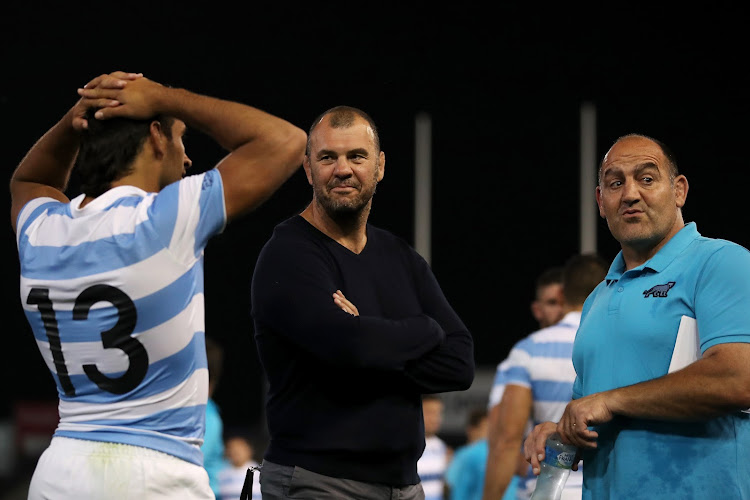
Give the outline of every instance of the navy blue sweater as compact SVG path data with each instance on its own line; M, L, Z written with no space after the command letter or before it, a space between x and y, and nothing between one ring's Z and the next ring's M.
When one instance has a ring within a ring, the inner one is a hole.
M357 255L313 227L303 217L296 215L278 225L258 256L252 281L251 298L257 348L269 384L266 405L270 442L264 458L274 463L296 466L329 476L399 486L418 484L416 463L424 448L424 430L420 395L469 389L474 377L473 341L469 331L449 304L428 264L408 243L389 232L367 224L367 244L361 253ZM332 295L338 288L358 309L360 316L349 315L334 304Z

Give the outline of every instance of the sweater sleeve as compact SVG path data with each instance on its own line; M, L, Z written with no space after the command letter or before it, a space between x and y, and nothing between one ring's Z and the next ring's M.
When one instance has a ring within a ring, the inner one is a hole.
M336 279L339 274L336 263L315 241L287 234L282 237L275 235L262 250L256 264L251 287L252 315L257 329L269 330L316 358L325 362L360 368L402 371L408 361L417 359L437 346L446 336L437 321L428 315L423 314L396 320L364 315L352 316L334 304L332 295L339 286Z
M416 272L421 305L425 314L437 321L446 333L445 339L442 343L419 358L407 363L405 374L419 389L423 393L432 393L464 390L470 387L474 378L475 367L472 336L445 296L434 274L426 261L416 254Z

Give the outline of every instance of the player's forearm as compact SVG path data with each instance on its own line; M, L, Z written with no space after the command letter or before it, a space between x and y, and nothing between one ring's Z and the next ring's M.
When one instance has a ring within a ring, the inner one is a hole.
M506 447L495 443L495 446L491 446L488 454L482 500L500 500L511 482L517 468L518 460L518 451L520 448L520 444L513 447Z
M233 151L247 143L260 139L283 142L290 136L299 135L299 129L287 121L245 104L202 95L182 89L165 87L160 98L159 107L163 114L174 116L211 137L226 150Z
M522 444L525 428L530 417L533 405L533 396L530 388L512 383L504 386L502 399L489 410L488 431L488 445L487 472L485 478L485 487L483 500L499 500L507 489L514 475L520 473L519 464L522 459L520 451Z
M35 143L18 165L11 178L11 184L18 182L26 182L42 184L53 187L61 191L65 191L78 152L79 144L79 135L72 125L72 109L56 124Z

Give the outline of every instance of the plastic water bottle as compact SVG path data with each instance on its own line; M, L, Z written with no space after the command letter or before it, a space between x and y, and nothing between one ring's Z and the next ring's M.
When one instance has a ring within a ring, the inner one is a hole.
M560 439L559 434L555 433L548 437L545 447L545 458L540 464L541 468L531 500L559 500L568 478L576 455L576 446L563 443Z

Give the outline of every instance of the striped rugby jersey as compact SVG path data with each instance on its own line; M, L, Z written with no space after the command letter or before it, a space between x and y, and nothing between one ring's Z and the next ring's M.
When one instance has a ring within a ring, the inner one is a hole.
M221 177L216 169L175 182L158 193L148 193L134 186L116 186L80 209L83 194L66 204L50 198L36 198L24 206L18 217L17 243L21 268L20 291L22 305L42 355L58 386L60 419L55 436L129 444L154 449L202 466L201 444L203 439L208 386L204 332L203 251L210 238L224 230L226 218Z
M435 435L425 438L425 447L422 456L418 459L417 466L417 470L425 495L425 500L443 500L444 486L445 482L444 477L448 463L448 451L447 444L439 437Z
M573 383L576 376L572 361L573 344L580 321L581 313L577 311L567 313L561 321L554 325L536 331L516 343L505 360L498 365L489 400L488 409L500 402L506 385L511 384L525 387L532 390L533 408L527 432L535 425L545 421L558 422L572 397ZM527 476L519 482L517 493L518 499L529 499L537 480L529 466ZM572 471L566 483L566 489L571 488L581 490L583 463L579 461L579 471Z

